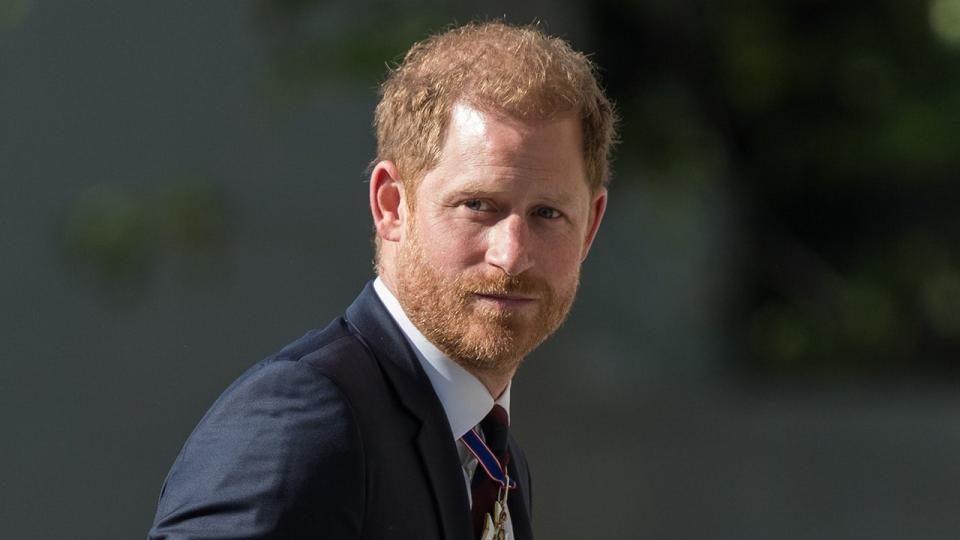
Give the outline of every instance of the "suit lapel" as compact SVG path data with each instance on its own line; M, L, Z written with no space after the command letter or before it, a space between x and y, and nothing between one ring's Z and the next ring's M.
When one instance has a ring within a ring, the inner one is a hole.
M417 442L433 491L443 524L446 538L472 538L469 503L461 465L445 416L441 416L442 424L426 421L422 424ZM437 425L445 427L443 429L435 429Z
M374 354L401 403L420 423L416 444L433 493L445 538L456 539L472 537L468 499L456 445L442 406L408 341L380 301L370 282L354 303L347 309L346 318Z

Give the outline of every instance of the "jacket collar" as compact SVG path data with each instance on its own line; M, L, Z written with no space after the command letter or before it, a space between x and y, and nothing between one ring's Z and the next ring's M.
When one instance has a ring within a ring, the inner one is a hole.
M462 475L458 474L461 468L455 442L441 403L407 340L378 297L370 281L346 312L346 320L371 351L403 406L421 422L416 441L431 486L445 538L471 538L472 534L468 501Z

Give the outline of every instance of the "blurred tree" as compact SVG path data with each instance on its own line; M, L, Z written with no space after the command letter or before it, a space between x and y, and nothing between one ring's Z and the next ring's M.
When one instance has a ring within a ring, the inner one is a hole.
M164 263L173 262L181 271L181 276L191 281L198 277L215 275L224 268L223 259L229 224L227 206L222 193L207 181L194 179L167 184L158 193L135 193L117 184L101 184L90 187L79 195L68 208L63 228L64 250L69 259L94 281L99 283L115 298L134 298L147 284L155 269Z
M12 28L17 26L25 20L33 6L33 0L0 0L0 30L7 28Z
M659 2L634 3L611 1L594 3L596 35L601 36L598 62L606 68L611 91L621 104L625 127L621 155L641 156L636 177L658 180L650 171L693 159L713 164L709 178L728 181L742 201L742 240L729 316L731 330L741 338L741 356L749 372L779 376L844 377L960 374L960 335L955 328L960 306L957 294L960 229L960 187L954 178L960 167L960 138L952 136L960 120L960 67L953 37L958 1L935 0L930 4L905 0L833 2L807 0L694 2L668 7ZM659 115L647 113L667 82L673 101L682 96L683 108L654 106ZM726 156L722 160L699 146L714 143Z
M384 73L385 67L399 60L410 44L424 37L431 31L450 23L424 2L413 0L402 2L372 1L361 9L349 3L330 3L313 0L258 0L255 20L261 29L270 60L268 95L281 100L312 99L320 85L346 81L374 86Z

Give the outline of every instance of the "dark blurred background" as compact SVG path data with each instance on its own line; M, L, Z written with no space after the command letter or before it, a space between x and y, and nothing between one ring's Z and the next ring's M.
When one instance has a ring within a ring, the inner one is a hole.
M514 425L533 465L536 530L545 539L953 539L960 531L960 136L960 0L817 0L484 2L263 0L187 2L0 0L0 464L0 520L3 539L143 539L152 519L159 488L184 439L216 396L244 369L299 335L336 317L372 275L365 169L373 154L372 116L378 81L412 42L455 21L496 17L539 24L593 56L623 119L607 218L584 270L582 293L567 326L528 360L514 384Z

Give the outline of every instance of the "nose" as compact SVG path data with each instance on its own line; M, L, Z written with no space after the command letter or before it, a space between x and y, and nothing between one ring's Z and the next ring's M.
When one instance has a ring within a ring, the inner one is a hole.
M527 226L521 216L515 215L509 215L500 221L488 231L488 242L485 259L488 264L498 267L509 276L516 276L521 274L532 266L533 262L528 249Z

